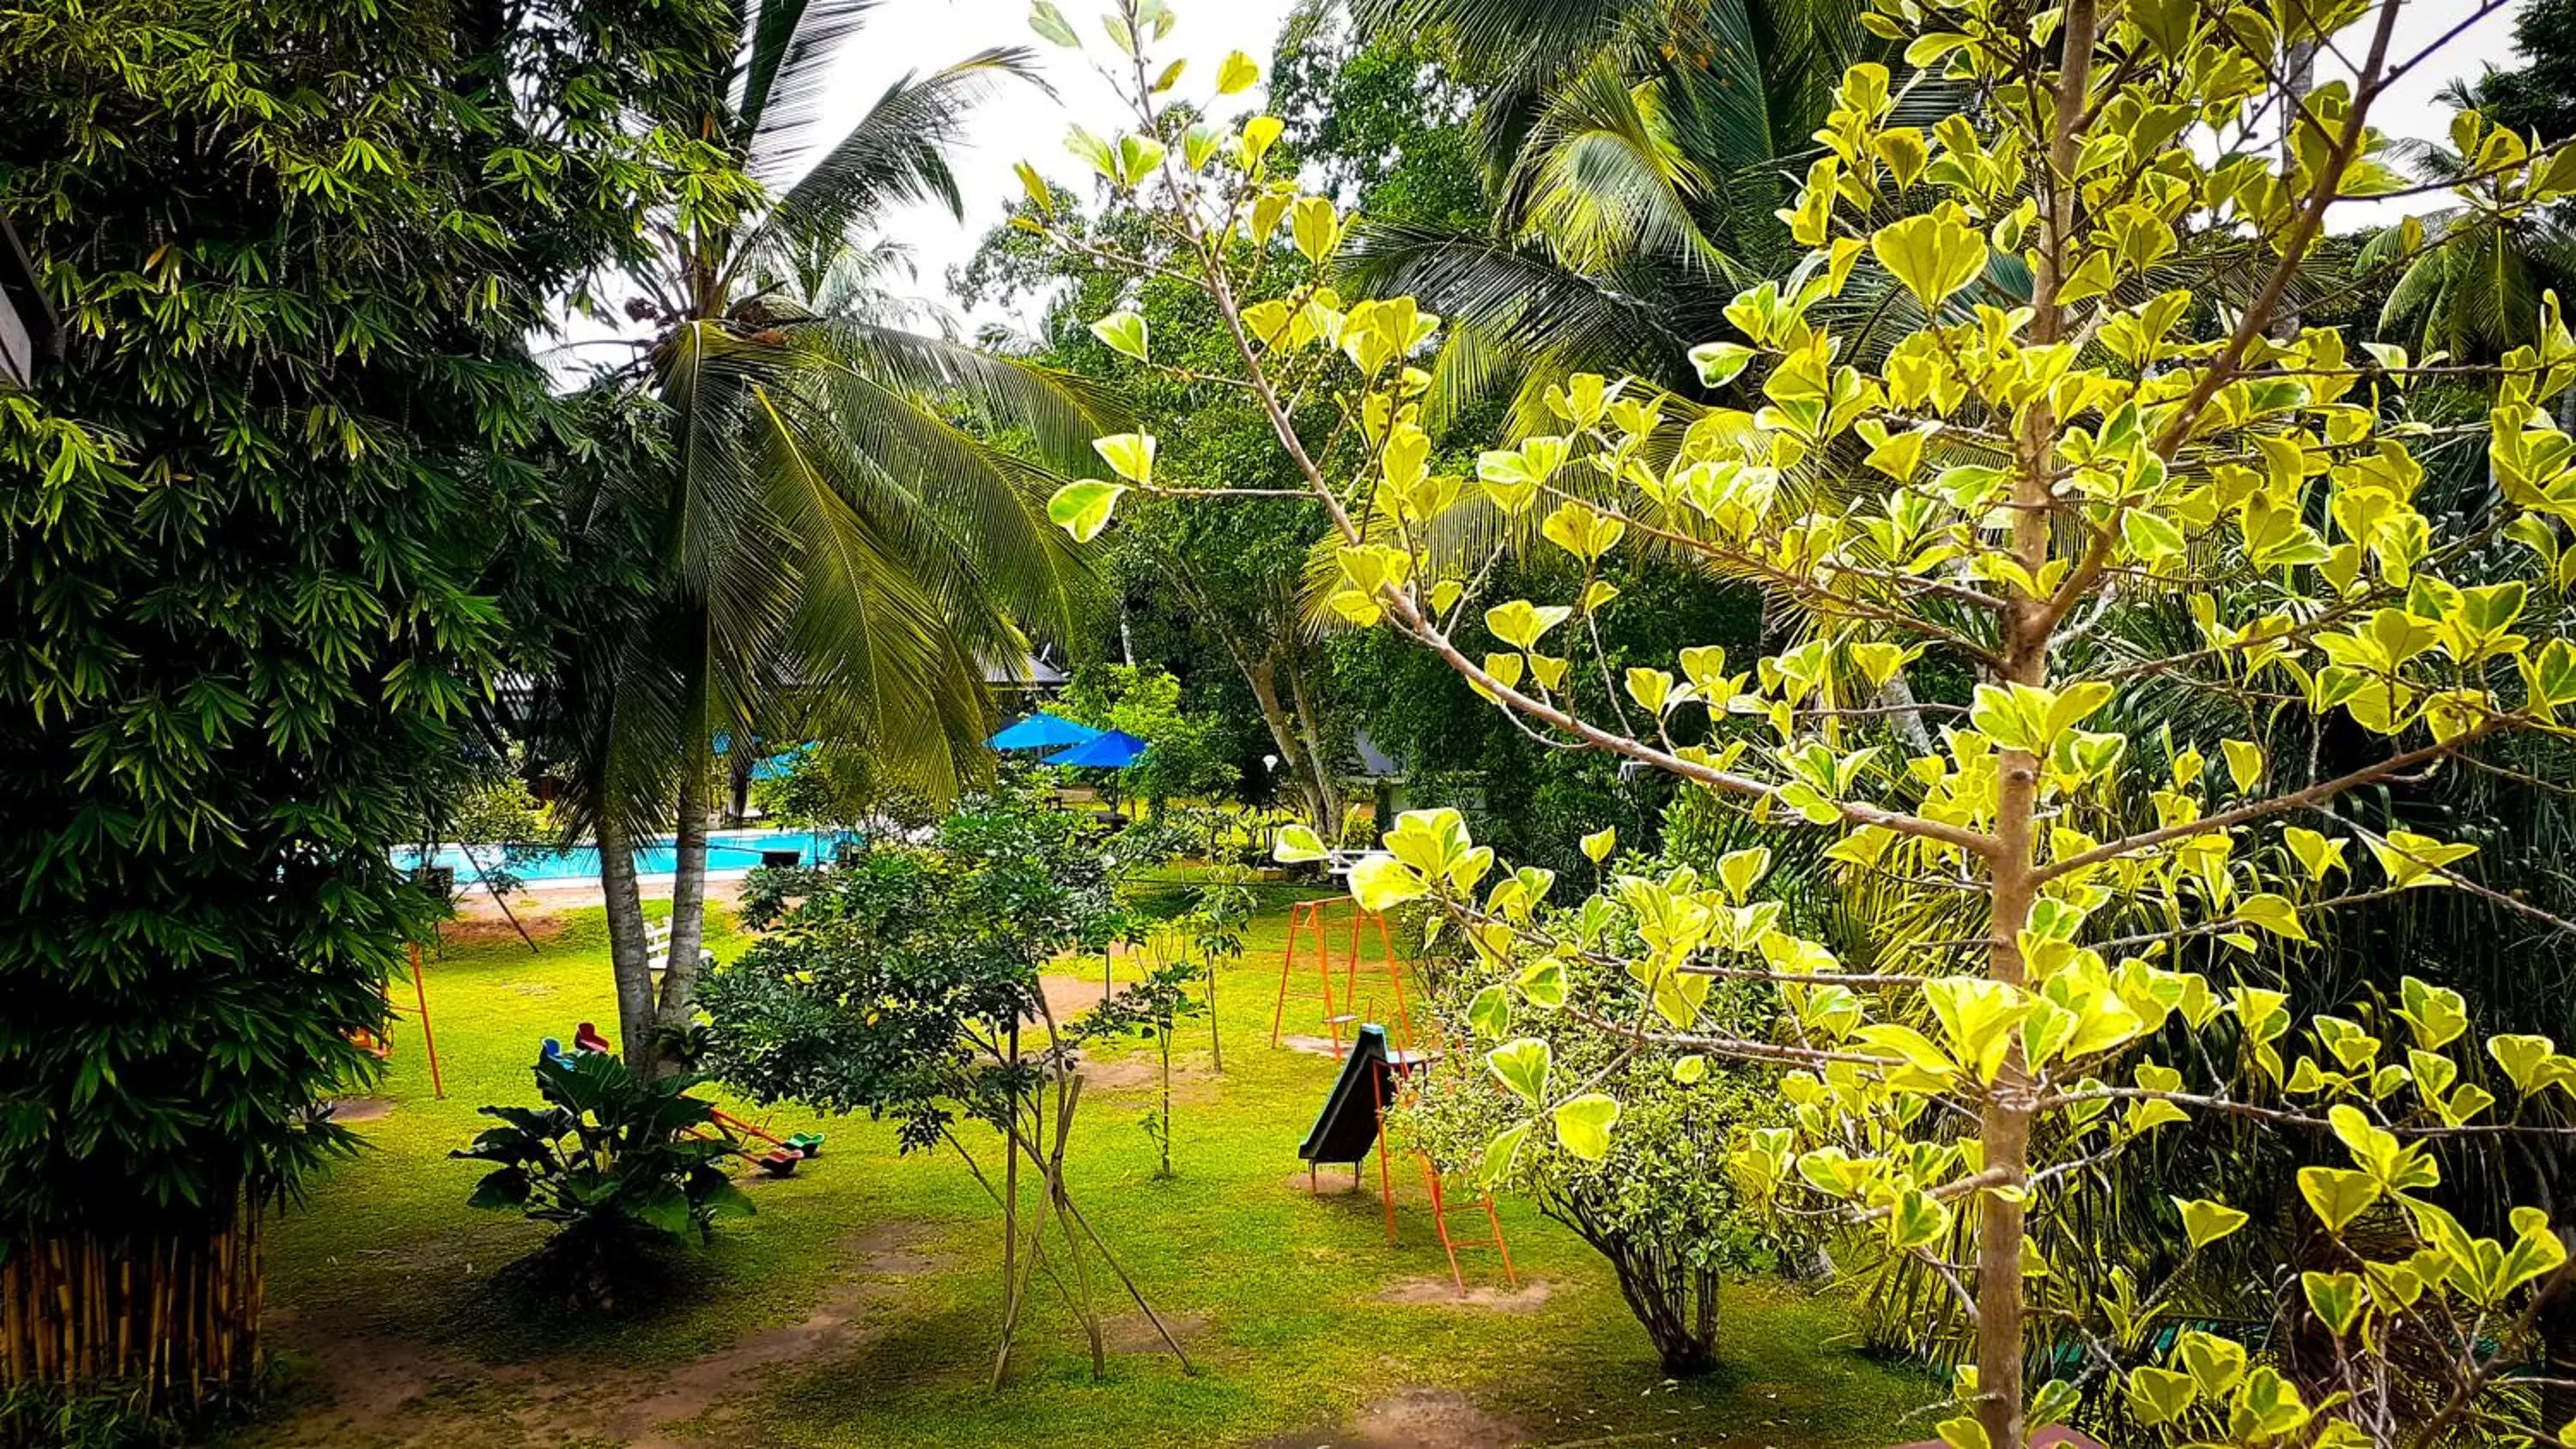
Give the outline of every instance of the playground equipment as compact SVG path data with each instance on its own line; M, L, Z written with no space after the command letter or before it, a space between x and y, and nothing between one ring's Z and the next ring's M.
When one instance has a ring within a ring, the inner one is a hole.
M1427 1155L1417 1154L1431 1203L1433 1221L1458 1293L1464 1298L1468 1292L1459 1261L1461 1251L1481 1251L1489 1246L1498 1256L1508 1289L1517 1290L1517 1274L1489 1192L1474 1195L1463 1205L1452 1204L1445 1177ZM1466 1237L1453 1231L1453 1213L1481 1217L1484 1235L1481 1239Z
M1403 976L1404 966L1395 953L1385 917L1341 896L1292 903L1274 1014L1273 1047L1281 1044L1287 1006L1293 997L1305 1001L1299 962L1300 940L1311 942L1315 984L1323 1022L1336 1060L1344 1059L1343 1028L1358 1023L1357 1005L1363 976L1384 982L1393 997L1395 1022L1408 1049L1415 1037ZM1341 985L1337 999L1332 942L1337 907L1347 907L1347 954L1340 964ZM1365 952L1366 937L1373 928L1379 949L1373 959Z
M761 1127L719 1109L710 1109L710 1119L728 1134L752 1138L767 1145L770 1150L758 1153L745 1149L735 1154L767 1174L779 1177L792 1176L798 1164L820 1157L825 1138L822 1133L802 1132L782 1138ZM556 1037L543 1038L540 1045L540 1061L559 1060L570 1054L611 1053L612 1045L591 1021L578 1022L569 1053ZM691 1136L705 1138L710 1134L691 1129Z
M1352 1191L1359 1190L1370 1153L1377 1154L1385 1227L1390 1247L1398 1241L1392 1171L1384 1113L1395 1092L1398 1079L1430 1060L1424 1052L1390 1047L1384 1026L1365 1022L1355 1033L1350 1051L1318 1117L1298 1152L1308 1165L1310 1192L1318 1191L1317 1170L1320 1164L1350 1162L1353 1172ZM1427 1155L1416 1154L1431 1200L1433 1222L1456 1287L1463 1298L1467 1292L1459 1254L1490 1248L1498 1255L1508 1285L1517 1289L1517 1275L1489 1193L1477 1195L1463 1203L1456 1202L1449 1185ZM1482 1237L1460 1232L1457 1218L1470 1214L1482 1215Z
M426 1057L432 1079L435 1099L444 1100L443 1074L436 1048L427 998L421 946L415 941L409 948L409 962L414 982ZM359 1030L349 1033L350 1040L380 1062L389 1060L392 1054L392 1044L389 1037L372 1031ZM388 979L386 990L390 1012L391 984Z
M825 1138L819 1133L798 1133L782 1139L760 1127L718 1109L711 1112L712 1119L721 1126L769 1144L773 1150L756 1156L747 1152L743 1155L755 1165L774 1176L792 1175L798 1163L818 1158Z

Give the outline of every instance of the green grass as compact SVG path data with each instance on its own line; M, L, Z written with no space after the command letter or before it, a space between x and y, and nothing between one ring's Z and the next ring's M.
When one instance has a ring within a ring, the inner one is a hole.
M1290 1432L1307 1445L1368 1403L1416 1387L1455 1390L1550 1442L1651 1434L1651 1441L1796 1447L1883 1442L1929 1393L1922 1377L1875 1364L1842 1344L1844 1321L1833 1303L1768 1283L1736 1287L1725 1312L1722 1370L1687 1386L1665 1383L1601 1260L1525 1204L1505 1203L1503 1221L1522 1276L1548 1285L1543 1302L1506 1308L1384 1301L1391 1285L1447 1275L1417 1174L1399 1162L1400 1245L1387 1246L1375 1191L1308 1197L1295 1150L1333 1075L1332 1061L1267 1045L1285 914L1258 920L1245 964L1221 980L1226 1072L1209 1076L1203 1021L1185 1033L1173 1181L1154 1178L1145 1086L1086 1093L1071 1158L1071 1189L1163 1313L1183 1324L1200 1372L1186 1376L1132 1324L1105 1382L1094 1382L1082 1338L1064 1306L1042 1292L1005 1388L985 1388L1000 1310L998 1213L952 1154L899 1156L884 1125L729 1105L778 1131L825 1130L827 1153L792 1179L755 1185L759 1214L685 1255L685 1286L649 1308L610 1321L569 1319L502 1289L494 1274L542 1240L538 1227L463 1205L478 1168L445 1156L478 1129L477 1105L534 1098L526 1070L540 1037L614 1019L603 932L598 910L576 913L538 956L510 937L433 958L428 978L448 1097L433 1101L416 1024L401 1026L385 1094L396 1109L363 1128L371 1145L273 1230L271 1303L282 1311L287 1388L274 1412L228 1441L244 1449L303 1443L612 1444L638 1436L634 1402L684 1365L740 1391L709 1420L662 1427L664 1440L828 1446L1247 1444ZM817 1341L782 1333L821 1308L850 1322ZM1469 1259L1470 1286L1501 1286L1490 1259Z

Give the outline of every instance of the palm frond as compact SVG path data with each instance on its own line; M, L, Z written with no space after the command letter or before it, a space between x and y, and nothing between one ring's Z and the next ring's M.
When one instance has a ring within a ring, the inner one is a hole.
M1346 262L1346 280L1359 292L1416 295L1425 307L1484 334L1488 343L1524 356L1558 353L1579 357L1602 371L1629 371L1666 381L1686 376L1686 350L1705 337L1685 337L1670 330L1649 295L1625 293L1613 280L1585 276L1548 258L1483 236L1415 225L1369 223L1359 231Z
M782 169L794 163L802 136L820 113L828 73L842 43L858 31L881 0L759 0L736 71L734 107L736 144L743 154L762 156L769 166Z
M744 239L740 249L745 259L769 256L778 250L844 242L858 224L894 206L935 199L962 219L963 205L946 153L963 139L968 116L1000 83L1016 78L1038 83L1031 51L1017 46L990 48L926 76L906 75L890 85L864 115L779 196L778 202ZM761 156L754 156L755 175L767 167Z
M777 519L768 511L753 459L745 448L739 425L755 385L777 376L787 361L782 349L737 338L715 323L695 322L683 326L670 340L658 391L672 429L673 478L660 501L663 559L678 595L699 605L711 617L715 647L752 655L791 606L767 561L778 553L784 540Z
M828 325L837 351L856 360L887 386L919 396L949 399L968 406L988 428L1025 433L1041 459L1057 471L1078 471L1098 466L1091 440L1130 425L1132 414L1116 393L1098 382L1037 363L905 329L838 320Z
M912 546L929 547L934 532L959 568L970 573L1015 616L1041 632L1069 633L1073 603L1090 582L1086 559L1045 516L1045 502L1061 479L968 433L851 359L826 355L817 362L818 401L829 410L833 432L891 488L872 499L873 508L910 521ZM853 487L866 481L856 467L842 472Z
M1693 207L1714 195L1707 173L1676 146L1660 93L1652 83L1630 85L1606 64L1597 64L1570 80L1554 97L1504 182L1496 223L1502 234L1539 237L1554 256L1577 271L1597 272L1641 256L1663 256L1694 272L1715 271L1719 249L1701 229Z
M1445 34L1471 72L1489 80L1546 66L1548 57L1586 56L1628 27L1659 16L1666 7L1657 0L1353 0L1354 19L1363 34L1432 30Z
M961 637L958 626L982 622L989 614L954 607L915 566L938 556L918 554L882 532L879 518L852 506L847 482L828 477L788 409L765 390L755 393L753 415L773 504L797 545L788 563L798 579L798 606L768 665L770 697L791 699L802 722L863 743L906 776L953 789L951 741L960 722L975 731L988 709L978 672L956 668L959 656L971 663L976 638Z

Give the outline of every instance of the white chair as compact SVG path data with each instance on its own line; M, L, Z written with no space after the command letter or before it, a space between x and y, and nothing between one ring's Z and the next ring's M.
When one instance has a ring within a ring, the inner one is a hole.
M645 935L646 963L650 979L658 996L661 975L666 970L670 955L672 928L670 921L666 919L648 922Z

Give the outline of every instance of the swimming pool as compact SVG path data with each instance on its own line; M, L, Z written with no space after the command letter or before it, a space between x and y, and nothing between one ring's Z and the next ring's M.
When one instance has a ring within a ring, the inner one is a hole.
M461 884L477 879L477 867L486 872L502 869L526 882L598 878L600 855L595 844L561 848L545 843L514 843L505 845L441 847L424 858L416 848L397 848L393 853L396 866L409 870L425 865L452 869ZM847 832L793 830L714 831L708 842L709 875L740 875L759 865L763 851L794 850L804 865L827 859L840 842L858 838ZM636 871L641 876L666 876L675 872L675 839L666 835L640 845L635 851Z

